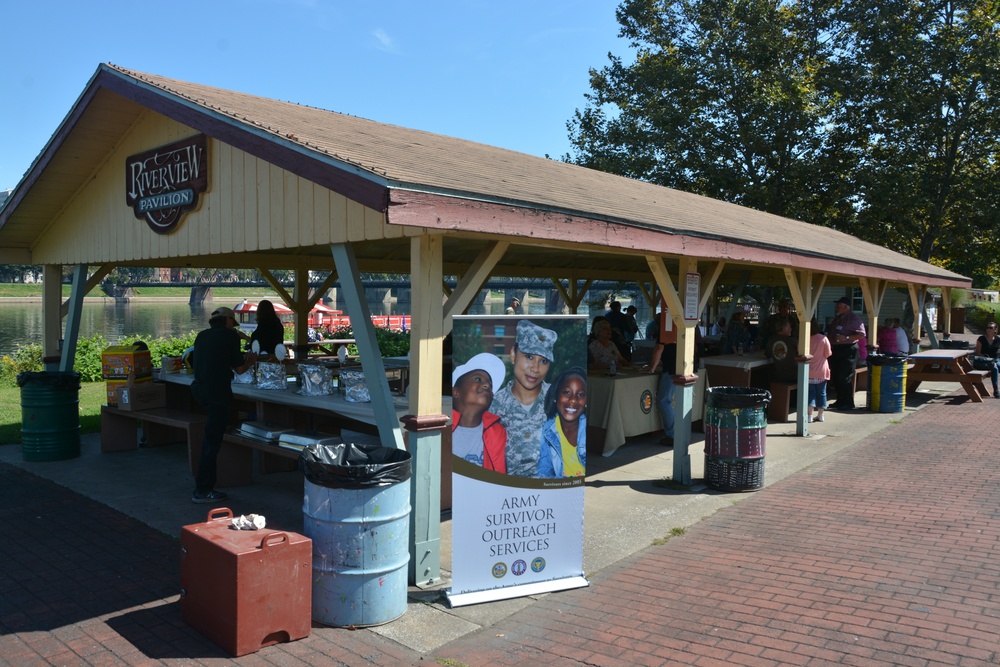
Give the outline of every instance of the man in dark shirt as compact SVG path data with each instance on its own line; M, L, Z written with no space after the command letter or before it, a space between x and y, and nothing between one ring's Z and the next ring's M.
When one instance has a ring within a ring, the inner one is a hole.
M199 333L194 344L194 380L191 386L193 398L206 412L205 432L196 478L196 487L191 502L203 504L217 502L226 498L227 494L214 490L217 474L217 456L220 451L233 397L231 385L234 373L245 373L256 361L257 355L251 352L244 356L240 349L241 338L235 329L236 321L233 310L222 306L213 312L209 322L210 328Z
M866 332L864 324L860 317L853 312L851 299L845 296L836 301L836 314L828 328L828 333L833 353L829 360L832 383L838 400L828 408L835 410L855 410L854 389L854 380L859 352L858 341L866 337Z

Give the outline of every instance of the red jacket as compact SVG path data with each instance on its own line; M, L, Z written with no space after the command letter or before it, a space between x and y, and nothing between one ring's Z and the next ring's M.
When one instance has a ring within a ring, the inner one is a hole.
M507 438L506 430L501 424L498 416L489 412L483 412L483 439L484 443L483 462L483 468L506 475L506 463L505 454ZM461 415L453 409L452 428L453 432L457 428Z

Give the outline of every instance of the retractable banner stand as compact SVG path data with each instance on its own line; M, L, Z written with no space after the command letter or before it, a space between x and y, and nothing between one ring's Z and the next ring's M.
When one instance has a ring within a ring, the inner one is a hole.
M586 369L587 321L581 316L455 316L452 334L452 586L446 595L452 607L588 586L583 569L584 489L586 457Z

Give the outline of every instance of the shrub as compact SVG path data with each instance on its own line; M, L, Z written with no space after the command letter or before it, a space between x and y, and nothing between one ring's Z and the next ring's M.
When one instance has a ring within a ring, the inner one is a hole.
M101 358L101 354L110 344L100 333L87 338L82 338L78 341L74 364L74 371L80 373L82 382L103 382ZM17 374L24 371L40 372L44 369L41 344L32 344L20 347L13 355L5 356L0 360L0 380L4 385L15 386ZM133 336L120 340L119 345L130 345L140 340L144 341L149 347L153 366L161 365L162 356L181 356L184 350L193 345L197 332L193 331L186 335L172 338L159 338L151 339L139 336Z
M375 331L378 348L382 356L387 357L405 356L409 353L410 345L410 335L408 331L404 332L393 331L387 328L376 326ZM325 339L336 339L355 338L352 327L347 326L323 333ZM358 354L356 345L350 343L348 347L351 354Z
M16 386L16 376L22 372L40 372L44 369L42 361L42 344L35 343L20 347L11 355L4 355L0 360L0 382L5 385Z

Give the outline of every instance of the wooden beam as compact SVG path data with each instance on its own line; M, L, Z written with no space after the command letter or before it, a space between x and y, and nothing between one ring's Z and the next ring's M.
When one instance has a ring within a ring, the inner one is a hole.
M452 319L454 315L463 313L473 301L485 282L489 279L493 268L503 256L510 244L505 240L492 243L481 251L467 271L463 273L452 293L449 295L443 311L443 334L447 335L452 330Z
M84 290L84 296L92 291L114 268L114 264L104 264L97 269L87 280ZM61 304L60 312L61 317L65 317L69 314L70 300L68 299Z
M563 287L561 280L553 276L549 276L550 280L566 303L571 313L576 313L583 298L589 289L593 281L590 279L585 280L581 288L576 277L570 277L567 281L569 292Z

